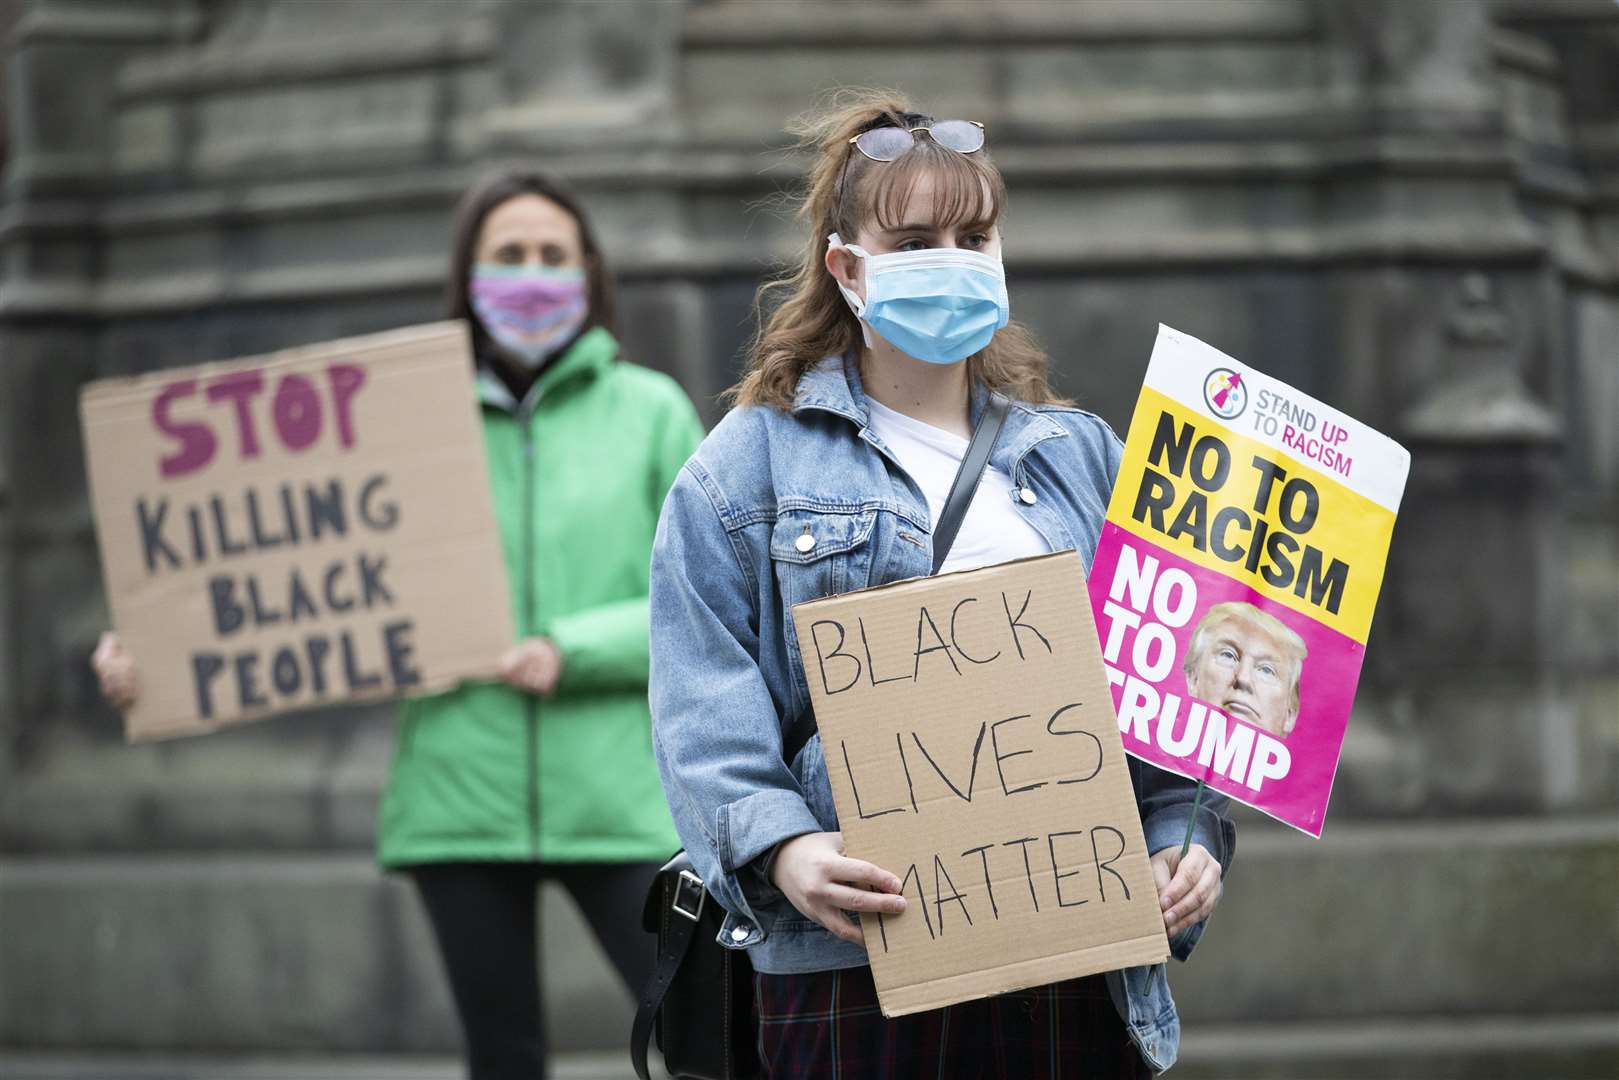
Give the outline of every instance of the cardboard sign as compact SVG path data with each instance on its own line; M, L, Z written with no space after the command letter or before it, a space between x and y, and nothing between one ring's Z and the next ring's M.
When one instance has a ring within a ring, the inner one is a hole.
M457 321L412 328L240 360L90 384L80 396L91 489L104 575L115 625L139 665L139 697L126 719L130 739L186 735L310 706L442 690L465 678L491 675L513 636L505 567L493 513L466 327Z
M1316 837L1321 833L1409 462L1409 452L1380 433L1186 335L1161 326L1128 437L1090 578L1090 590L1126 750L1142 760L1195 779Z
M794 606L793 615L847 853L901 876L909 904L902 916L861 915L883 1015L896 1016L1026 987L1164 959L1169 952L1145 843L1112 708L1079 557L1072 551L969 571L917 579Z

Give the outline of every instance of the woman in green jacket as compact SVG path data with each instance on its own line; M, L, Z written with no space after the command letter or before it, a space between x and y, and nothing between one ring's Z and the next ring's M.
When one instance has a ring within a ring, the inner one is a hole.
M543 176L512 171L489 177L462 198L451 248L450 311L472 325L490 477L510 581L518 642L501 660L502 680L407 702L380 823L379 858L386 867L410 870L430 915L463 1025L472 1080L542 1077L545 1053L537 971L536 887L545 878L565 886L633 994L645 982L655 960L637 920L656 867L678 846L655 769L647 704L649 555L663 496L703 433L687 395L667 376L618 360L607 271L590 225L573 197Z
M639 924L641 905L657 867L679 846L656 774L647 704L649 556L663 496L704 432L684 391L668 376L619 360L607 271L590 225L573 196L542 174L516 171L490 175L463 196L455 222L449 285L450 314L470 322L477 359L477 381L494 503L510 581L518 641L500 660L501 679L407 701L379 823L379 860L414 879L433 926L465 1035L470 1080L543 1077L546 1053L537 968L537 886L546 879L566 887L632 994L647 980L655 959ZM97 650L95 665L109 699L126 706L136 690L132 660L110 636Z

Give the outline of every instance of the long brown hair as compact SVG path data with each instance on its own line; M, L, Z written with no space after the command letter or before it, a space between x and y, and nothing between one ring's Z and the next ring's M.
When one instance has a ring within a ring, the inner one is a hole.
M578 225L587 278L588 315L580 333L596 325L614 331L615 304L612 284L594 231L577 197L556 179L535 169L510 168L483 175L461 198L455 210L449 274L446 291L447 317L465 319L471 327L475 352L482 353L489 349L490 341L469 303L469 281L479 235L488 214L507 200L522 195L535 195L551 200L567 212Z
M802 117L788 130L798 137L798 147L816 155L803 191L795 197L797 218L808 230L800 258L784 274L760 286L754 303L761 327L752 343L746 373L726 394L734 403L790 409L800 377L825 356L844 353L861 346L861 331L824 262L828 234L836 232L851 243L868 221L887 229L896 226L917 183L925 175L936 179L939 225L1000 220L1006 201L1005 182L986 149L965 155L923 138L893 162L873 162L849 146L849 138L886 122L906 129L931 122L933 118L916 112L900 93L877 90L844 90L823 110ZM1063 403L1048 385L1049 357L1027 329L1015 321L997 331L990 344L968 359L969 376L1016 399L1036 403Z

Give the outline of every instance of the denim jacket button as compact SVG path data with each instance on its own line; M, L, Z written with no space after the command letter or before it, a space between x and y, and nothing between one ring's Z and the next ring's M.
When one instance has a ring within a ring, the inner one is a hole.
M1018 499L1026 505L1032 505L1036 503L1037 499L1036 493L1029 486L1024 486L1018 491Z
M750 928L746 926L736 926L731 932L732 941L739 943L746 940L750 934Z
M815 537L807 531L799 536L795 542L795 546L798 551L803 554L808 554L815 547L817 542Z

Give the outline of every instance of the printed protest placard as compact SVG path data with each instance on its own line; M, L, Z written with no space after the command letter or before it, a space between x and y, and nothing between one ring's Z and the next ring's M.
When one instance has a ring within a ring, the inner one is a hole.
M247 359L90 384L80 395L92 500L113 621L140 668L139 698L126 717L130 739L195 734L293 709L444 689L465 678L491 675L513 636L504 562L494 518L465 324L452 322L400 330Z
M1082 562L1072 551L969 571L902 582L794 606L793 616L846 850L901 877L908 907L901 916L861 915L882 1013L895 1016L1072 977L1165 959L1167 940L1086 593Z
M1089 583L1125 749L1143 760L1197 780L1314 836L1321 833L1409 462L1408 451L1375 430L1191 337L1161 326L1129 432Z

